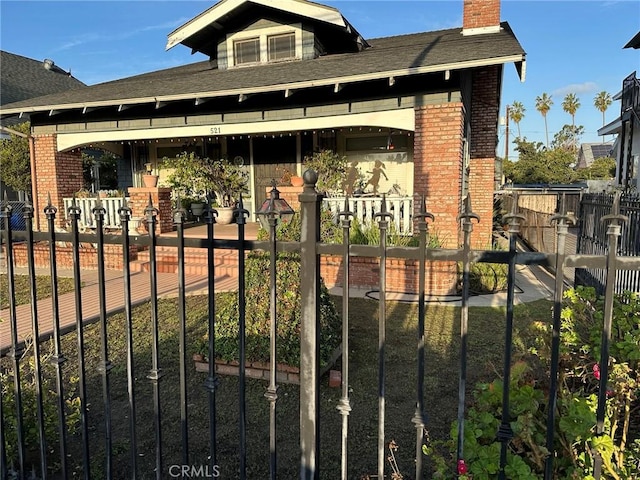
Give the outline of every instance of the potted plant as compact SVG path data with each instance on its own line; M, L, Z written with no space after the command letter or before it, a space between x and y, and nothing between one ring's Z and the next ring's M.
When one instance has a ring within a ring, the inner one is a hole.
M330 150L321 150L310 156L305 156L303 161L305 168L314 170L318 176L318 181L316 187L318 191L327 194L338 194L342 192L347 172L347 157L338 154Z
M216 222L222 224L233 222L233 211L239 198L239 195L248 193L247 183L248 181L248 175L242 166L236 165L226 159L221 159L210 162L212 171L211 182L211 191L215 196L216 209L219 213Z
M144 186L149 188L153 188L157 187L158 181L159 176L154 174L153 173L153 167L152 163L148 162L149 163L145 163L146 174L143 175L143 180Z
M163 158L163 165L172 170L167 179L167 183L172 187L175 196L183 199L188 198L192 199L190 207L193 214L197 216L202 215L202 210L209 194L214 194L216 198L216 207L219 214L217 223L231 223L233 210L239 194L247 192L247 175L241 167L233 164L225 159L213 160L201 157L194 153L183 152L174 158ZM221 212L224 208L229 211Z

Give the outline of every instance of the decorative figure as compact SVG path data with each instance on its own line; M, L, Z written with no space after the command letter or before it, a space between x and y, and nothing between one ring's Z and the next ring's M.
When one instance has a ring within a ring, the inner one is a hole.
M342 187L346 194L350 196L354 193L354 189L356 182L359 178L360 175L357 167L358 161L352 161L345 180L342 185Z
M373 170L366 172L372 174L365 187L369 185L373 186L373 194L377 195L379 186L380 176L383 175L386 181L388 178L386 174L383 170L385 166L383 162L379 160L376 160L374 166Z

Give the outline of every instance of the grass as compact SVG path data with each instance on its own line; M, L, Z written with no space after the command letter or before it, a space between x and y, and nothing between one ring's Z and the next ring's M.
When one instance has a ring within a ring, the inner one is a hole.
M357 479L377 471L377 370L378 302L366 299L352 299L350 305L350 379L352 412L349 417L349 478ZM387 306L386 385L386 441L394 439L400 448L396 453L399 467L405 478L413 478L416 431L411 421L415 410L417 311L416 305L389 302ZM456 417L459 362L459 308L431 304L427 306L425 400L429 433L432 440L448 438L451 420ZM178 321L176 300L159 300L160 346L160 365L164 374L160 382L164 467L181 463ZM151 309L148 303L134 309L133 320L136 389L139 478L154 478L154 437L152 385L146 377L151 367ZM207 374L194 372L191 356L207 327L207 297L187 298L188 360L188 391L190 464L206 464L208 452L208 419L207 394L203 386ZM109 354L113 367L110 373L114 478L126 478L129 474L129 428L124 314L117 314L108 319ZM469 350L468 393L477 380L492 380L501 369L504 344L504 308L471 308L469 322ZM92 478L104 477L104 408L101 376L98 370L100 358L100 324L92 324L85 328L86 353L84 363L87 372ZM248 478L268 478L269 458L269 403L265 397L267 382L246 379ZM238 478L238 378L221 376L216 395L217 408L218 462L222 478ZM280 385L278 389L278 478L297 478L299 457L299 386ZM340 435L342 420L336 408L341 395L340 389L329 389L327 378L323 378L320 395L321 433L321 479L340 478ZM516 328L523 329L532 321L549 319L551 304L545 300L515 307ZM73 332L63 339L62 350L68 361L63 365L68 379L78 375L77 340ZM77 476L81 472L79 438L76 434L70 441L70 462ZM342 299L337 297L338 309ZM57 451L52 449L54 461Z
M31 300L30 295L30 288L29 277L26 275L15 275L14 279L15 285L14 289L16 305L29 304ZM50 297L52 292L51 277L47 276L37 276L36 292L38 300ZM8 276L5 274L0 274L0 309L4 309L9 307L9 289ZM74 284L72 278L58 277L58 295L70 292L74 290Z

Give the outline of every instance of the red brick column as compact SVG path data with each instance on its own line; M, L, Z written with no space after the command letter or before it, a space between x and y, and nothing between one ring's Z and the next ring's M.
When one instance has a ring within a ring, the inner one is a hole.
M39 218L41 232L48 230L44 209L48 203L48 197L50 196L52 205L58 208L58 213L56 217L56 226L65 227L65 215L63 211L63 198L70 197L83 187L82 161L80 151L58 152L56 134L46 134L34 136L34 152L35 158L30 160L35 162L35 178L31 180L36 183L38 211L36 214Z
M444 247L455 248L459 243L459 226L456 220L461 205L463 146L464 110L461 102L415 107L414 170L414 217L419 212L421 195L426 194L427 210L435 215L435 221L429 231L436 234Z
M475 70L473 74L472 87L471 114L469 189L473 211L480 216L481 222L473 227L472 244L475 248L490 248L493 222L493 192L495 188L495 155L497 143L497 129L499 109L499 83L500 69L496 65Z
M165 187L152 187L154 188L142 187L138 188L128 187L128 194L130 201L129 206L132 210L131 219L141 218L145 218L145 210L148 206L150 196L152 204L158 211L156 230L156 234L159 234L173 231L173 222L171 196L171 188Z

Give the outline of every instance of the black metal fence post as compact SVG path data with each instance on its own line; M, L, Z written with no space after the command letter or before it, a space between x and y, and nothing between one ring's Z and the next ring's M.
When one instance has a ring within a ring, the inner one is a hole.
M50 269L52 294L51 301L52 306L54 353L51 359L51 363L55 366L56 374L56 386L58 407L61 468L62 473L66 478L67 470L67 458L66 439L67 435L66 424L66 411L64 395L64 386L62 366L66 361L61 349L60 321L58 295L57 296L58 286L55 221L57 212L57 208L52 205L49 197L48 205L43 209L47 219L49 235Z
M378 474L378 478L384 479L385 451L385 415L386 411L385 398L385 359L386 337L386 264L387 254L386 250L387 234L389 219L393 220L393 214L387 211L386 199L383 193L380 212L374 214L374 218L378 218L378 224L380 232L380 243L379 247L380 257L380 263L379 286L380 290L379 297L378 362Z
M614 294L617 270L616 266L618 242L621 234L621 225L629 219L625 216L620 214L620 196L618 192L614 197L611 213L602 217L601 222L609 222L607 230L608 242L608 250L606 260L606 275L603 329L601 340L600 360L599 364L600 374L596 415L596 435L601 436L604 432L604 426L609 365L609 356L613 310ZM600 453L597 449L594 453L594 476L596 480L600 479L603 459Z
M349 295L350 283L349 285L350 260L349 251L351 218L354 214L349 210L348 196L345 196L344 210L338 214L342 218L341 223L343 231L343 252L342 256L343 270L342 322L342 396L337 406L342 416L341 445L341 479L346 480L348 473L347 450L348 428L348 417L351 410L349 395Z
M153 393L155 438L155 453L156 459L155 475L157 480L161 480L163 476L162 439L160 383L163 375L160 365L158 300L157 295L158 289L157 266L157 246L156 229L158 209L153 206L151 195L149 195L148 203L145 212L148 234L150 238L149 258L150 260L150 291L151 313L152 349L152 367L147 377L151 381Z
M92 210L96 222L97 250L97 257L98 289L100 309L100 353L101 357L97 369L102 378L102 393L104 405L104 424L105 430L104 434L105 448L105 474L107 478L111 478L113 470L112 443L111 401L110 384L110 373L113 366L109 358L109 354L106 299L105 256L104 250L105 248L103 226L104 228L104 218L106 211L103 206L99 194L95 206Z
M472 212L470 195L466 196L464 206L464 212L459 215L457 219L461 224L463 232L463 258L462 265L463 269L462 292L460 318L460 364L458 398L458 414L457 419L458 423L457 438L457 473L460 475L466 473L466 465L464 459L464 432L465 410L466 388L467 364L468 325L469 311L469 294L471 239L471 235L473 231L473 224L472 220L480 221L480 217L476 214Z
M545 463L545 469L544 476L545 480L552 480L555 453L553 445L557 404L558 372L559 362L561 316L564 280L563 275L566 239L569 224L575 224L575 218L566 214L565 197L563 193L560 213L552 216L551 221L557 223L557 242L556 251L554 300L551 354L549 397L547 415L546 446L548 453Z
M133 347L134 343L133 336L132 300L131 293L130 249L130 243L128 227L132 211L124 200L123 206L118 211L122 227L123 276L125 328L126 332L127 378L127 389L129 397L129 423L131 475L132 480L137 479L137 441L136 424L135 375L134 369L135 365Z
M240 446L240 476L241 480L245 480L247 467L246 462L247 458L246 441L246 360L246 296L245 273L245 231L246 219L249 213L244 207L242 196L240 195L238 206L235 212L236 220L238 227L238 239L239 243L238 256L239 273L238 288L239 316L239 424Z
M432 213L427 212L425 196L422 194L419 214L416 215L418 231L419 245L419 256L418 263L419 267L418 290L418 315L417 338L417 378L416 401L416 409L412 420L415 425L416 431L416 479L422 478L423 474L422 447L424 441L426 422L426 415L424 409L424 386L425 364L425 309L426 271L427 231L428 229L427 218L433 222L436 219Z
M270 479L275 480L277 476L276 424L276 408L278 396L277 391L278 387L276 382L277 360L277 286L276 268L277 260L277 256L276 252L277 246L276 230L278 214L275 209L275 196L272 195L266 211L264 214L267 218L269 229L269 258L270 266L269 270L270 288L270 361L269 384L265 396L269 402L270 419L269 426ZM274 181L274 191L276 189Z
M27 253L28 272L30 287L31 315L32 321L33 346L34 368L34 375L36 379L36 399L38 427L41 479L46 480L48 474L47 469L47 444L45 432L45 424L43 400L43 387L42 382L41 359L37 303L37 290L36 279L33 231L34 208L28 200L23 209L23 217L25 221L27 239L26 243Z
M513 433L510 422L510 383L513 329L513 312L515 288L516 258L516 244L519 231L520 223L525 220L524 216L517 214L518 204L517 194L514 194L514 198L511 213L504 216L504 220L509 224L509 246L508 279L505 336L502 408L501 423L498 429L497 435L497 439L501 444L499 478L501 480L506 480L505 469L507 462L507 451L509 442L513 437Z
M178 315L180 324L179 331L179 350L180 402L180 416L182 456L182 465L189 465L188 393L187 388L187 355L186 322L186 302L185 279L185 252L184 223L186 212L183 208L180 208L181 202L178 196L177 201L178 208L174 211L173 218L177 233L178 273Z
M11 342L11 348L8 355L12 362L14 386L16 425L18 464L18 479L23 480L25 477L25 459L24 416L22 400L21 373L21 358L24 351L24 345L19 342L16 312L15 291L15 286L14 282L15 274L14 264L12 231L10 219L11 219L13 207L8 203L5 191L5 204L2 210L2 218L4 218L5 227L7 275L9 279L8 283Z
M217 466L217 446L216 403L216 390L219 383L219 380L215 372L215 279L214 250L213 246L214 234L214 220L218 213L216 210L211 209L208 201L205 213L205 220L207 227L207 254L208 276L208 359L209 361L208 372L204 385L208 392L209 428L209 438L210 460L209 464L212 470Z
M302 305L300 338L301 342L300 373L300 441L301 453L300 480L315 480L319 478L320 419L319 414L319 365L320 303L320 258L317 252L317 244L320 239L320 212L322 195L314 189L319 176L312 170L307 170L303 175L304 184L303 191L299 196L301 211L301 294Z
M75 298L75 308L77 347L78 355L80 411L81 421L82 443L83 477L86 480L91 479L91 467L89 451L89 427L87 393L86 384L86 372L84 359L85 355L85 349L83 325L82 302L81 290L82 288L81 276L79 231L78 226L81 213L81 209L77 206L75 197L74 195L71 206L68 209L68 213L71 220L72 242L73 267Z

